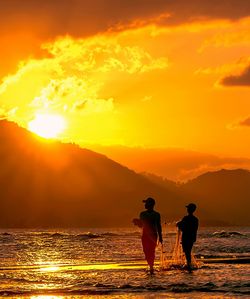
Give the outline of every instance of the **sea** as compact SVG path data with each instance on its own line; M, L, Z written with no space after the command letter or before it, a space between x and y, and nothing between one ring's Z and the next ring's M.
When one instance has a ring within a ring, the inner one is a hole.
M158 264L161 253L161 246L156 247L156 270L154 276L148 273L142 250L139 228L132 227L128 228L107 228L47 229L0 229L0 298L62 299L67 298L139 298L240 298L250 298L250 227L218 227L200 228L197 241L194 247L194 255L202 262L200 268L190 273L184 269L176 269L164 270L160 269ZM163 229L164 240L163 247L165 252L171 252L175 242L177 232L175 227L166 225Z

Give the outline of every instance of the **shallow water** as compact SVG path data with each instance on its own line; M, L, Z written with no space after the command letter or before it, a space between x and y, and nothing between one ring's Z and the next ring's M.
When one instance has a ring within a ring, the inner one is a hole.
M42 295L47 295L46 299L53 299L47 296L53 296L57 299L61 296L88 296L86 297L101 295L110 298L122 297L127 298L180 298L233 298L238 296L245 297L249 296L250 288L249 276L250 272L249 264L209 264L191 273L178 270L156 272L154 276L148 275L145 271L146 266L143 261L139 229L92 229L84 230L80 229L62 230L0 230L0 296L33 296L32 298L42 299ZM217 257L250 257L250 228L205 228L200 230L197 243L194 249L196 255L206 258ZM167 227L164 242L165 250L170 252L175 240L175 228ZM157 249L157 259L159 259L160 249Z

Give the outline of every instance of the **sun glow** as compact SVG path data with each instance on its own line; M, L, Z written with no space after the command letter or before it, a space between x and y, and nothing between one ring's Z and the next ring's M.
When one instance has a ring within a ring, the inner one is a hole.
M38 135L45 138L56 138L59 134L63 132L66 126L65 120L62 116L56 115L43 114L39 114L31 121L29 122L28 127L29 130Z

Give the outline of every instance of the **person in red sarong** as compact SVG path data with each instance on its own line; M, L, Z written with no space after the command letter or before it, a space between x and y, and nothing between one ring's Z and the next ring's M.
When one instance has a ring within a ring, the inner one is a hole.
M140 213L140 219L133 219L134 224L142 228L142 244L145 257L150 269L150 273L153 274L154 272L155 248L156 250L157 240L162 244L162 237L161 218L159 213L154 210L155 203L154 199L150 197L143 201L145 204L145 208L146 210Z

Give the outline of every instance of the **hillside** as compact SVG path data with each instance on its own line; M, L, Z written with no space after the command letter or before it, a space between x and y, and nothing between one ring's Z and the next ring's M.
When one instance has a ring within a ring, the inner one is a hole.
M227 170L223 169L218 171L204 173L196 178L185 183L175 183L162 177L150 174L144 174L144 176L161 186L173 191L176 194L185 202L195 202L198 206L197 213L200 219L201 225L223 225L250 225L249 215L250 205L250 171L241 169ZM183 207L181 211L185 212Z
M216 171L224 168L227 169L235 169L237 168L250 169L250 159L242 157L226 157L205 153L175 148L148 148L136 147L114 146L97 146L90 145L90 148L98 152L106 155L111 159L134 170L139 173L144 172L150 173L167 178L174 181L186 181L195 178L204 173L211 171Z
M98 153L70 144L63 144L58 142L46 141L19 127L15 124L5 121L0 121L0 141L1 145L0 152L0 199L0 207L1 213L0 226L11 227L56 226L117 226L130 225L132 218L136 217L143 208L141 200L148 196L154 196L157 200L157 208L163 211L163 217L169 219L175 219L180 211L181 201L175 193L159 185Z
M229 170L224 170L206 173L184 184L180 187L180 191L183 196L198 203L201 210L202 209L207 218L207 222L212 219L216 219L223 223L243 225L250 225L249 211L250 209L250 171L241 169Z
M244 225L249 225L250 172L245 170L224 170L206 173L184 184L178 184L155 175L149 174L139 174L113 161L105 156L89 150L83 149L76 145L44 140L10 122L0 120L0 208L1 212L0 227L57 227L130 226L132 218L136 217L143 208L142 200L146 197L151 196L157 199L157 209L161 212L163 221L171 222L180 218L185 212L184 205L190 201L198 203L198 214L202 225L217 225L221 224Z

